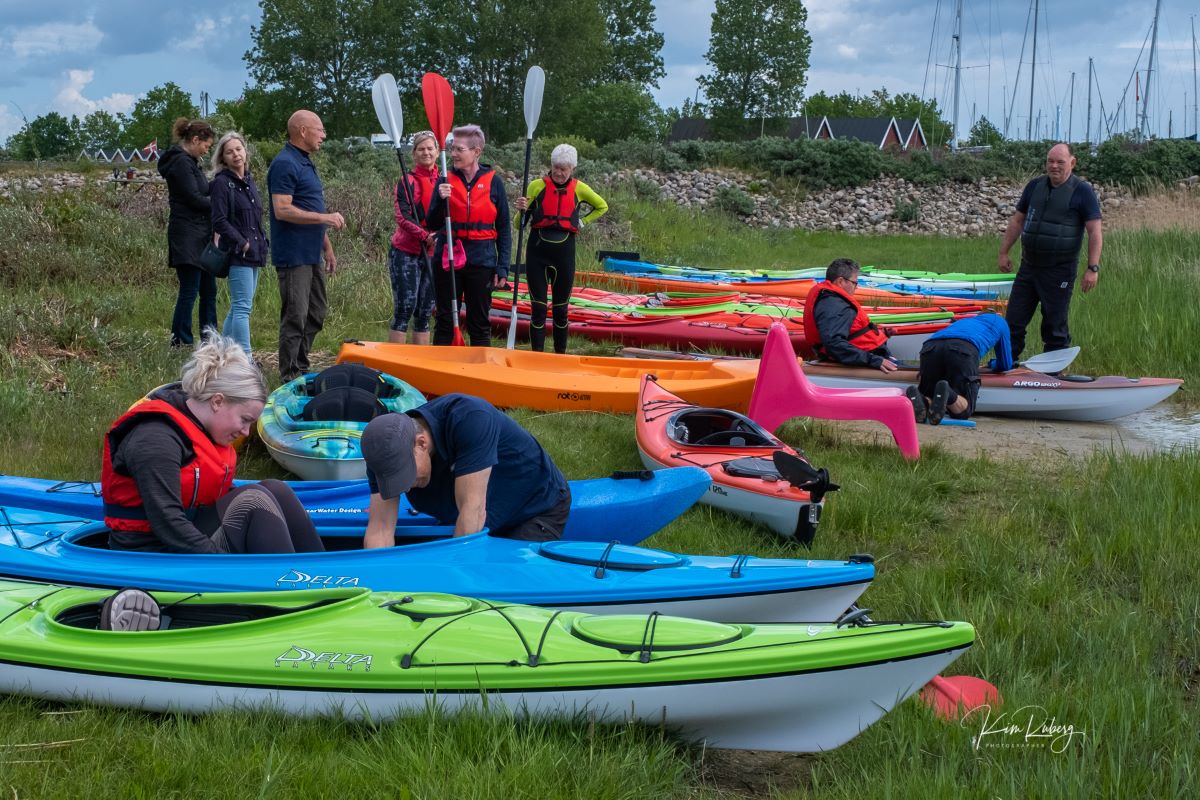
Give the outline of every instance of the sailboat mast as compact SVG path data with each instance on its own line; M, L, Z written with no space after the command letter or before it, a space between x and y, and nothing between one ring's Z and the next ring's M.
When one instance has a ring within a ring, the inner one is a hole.
M1033 137L1033 129L1034 119L1033 112L1036 71L1037 35L1038 30L1039 0L1034 0L1034 21L1031 66L1030 97L1029 98L1029 114L1027 126L1027 140L1032 141Z
M1093 59L1089 56L1088 92L1088 100L1087 123L1085 131L1085 140L1090 147L1091 142L1090 138L1091 134L1092 104L1092 87Z
M1143 136L1149 138L1148 108L1150 95L1151 79L1154 67L1158 29L1158 23L1161 5L1161 0L1156 0L1156 8L1152 30L1152 36L1147 73L1147 83L1143 97L1141 131Z
M955 30L953 37L956 53L954 94L953 101L953 122L951 148L957 151L959 144L959 112L961 81L962 21L963 0L957 0L956 5Z
M1191 20L1191 26L1193 49L1193 132L1196 136L1198 141L1200 141L1200 116L1197 111L1200 106L1200 95L1197 94L1197 50L1194 20L1196 15L1192 15Z
M1075 71L1071 73L1070 95L1068 121L1068 127L1066 141L1068 142L1072 141L1074 97Z

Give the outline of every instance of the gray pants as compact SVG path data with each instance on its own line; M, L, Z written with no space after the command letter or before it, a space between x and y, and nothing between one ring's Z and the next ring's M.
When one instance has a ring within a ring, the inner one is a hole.
M326 289L323 264L313 264L277 269L281 302L279 338L279 368L281 379L287 382L309 371L309 353L316 335L322 329L327 309Z

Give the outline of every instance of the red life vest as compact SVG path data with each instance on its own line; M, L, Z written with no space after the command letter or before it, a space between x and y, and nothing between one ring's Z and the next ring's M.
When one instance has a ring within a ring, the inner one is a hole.
M887 343L887 335L870 320L868 315L854 296L829 281L822 281L808 292L805 301L803 323L805 338L820 357L824 350L816 322L814 311L816 303L823 294L830 293L840 296L852 305L856 312L847 337L850 343L862 350L869 352Z
M560 228L575 234L579 232L579 205L576 195L576 179L571 178L564 187L558 187L548 174L544 179L543 189L535 199L532 208L532 229Z
M218 499L230 491L234 477L237 456L232 446L219 446L212 441L201 427L181 411L166 401L156 399L137 403L116 420L104 438L102 464L101 486L106 526L113 530L151 533L143 502L133 477L116 473L113 467L112 456L120 442L141 419L148 415L161 415L174 425L190 444L195 454L194 460L182 466L180 474L181 500L190 519L198 508L215 504Z
M451 186L450 209L453 236L457 239L476 240L494 240L498 237L495 225L498 211L491 197L492 180L495 174L493 170L489 169L477 176L473 185L468 189L463 179L458 173L451 171L447 177L448 181Z
M434 188L438 179L438 173L436 168L430 168L423 173L414 168L407 176L409 181L414 203L416 206L417 222L424 227L426 212L430 199L434 194Z

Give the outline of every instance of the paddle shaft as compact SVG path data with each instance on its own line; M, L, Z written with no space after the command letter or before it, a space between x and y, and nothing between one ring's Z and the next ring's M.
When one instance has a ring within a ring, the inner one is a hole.
M518 287L521 269L525 227L528 211L527 209L521 212L519 224L516 254L514 265L513 293L507 342L507 349L515 349L517 313ZM522 194L526 192L531 158L532 136L526 138L524 165L521 184L519 189Z
M456 287L455 270L450 198L446 198L446 214L445 225L446 241L444 245L449 261L452 321L457 337L462 337L458 331L459 327L459 318ZM444 145L441 150L441 163L443 178L448 182L449 176Z

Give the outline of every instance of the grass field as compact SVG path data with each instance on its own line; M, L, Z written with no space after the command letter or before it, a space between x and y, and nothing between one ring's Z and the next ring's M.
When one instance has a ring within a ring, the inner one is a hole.
M883 618L962 618L977 625L979 642L950 672L982 676L1000 687L1007 703L988 722L945 723L911 700L844 748L811 757L726 754L680 744L656 728L594 726L583 720L541 724L495 717L446 720L433 712L384 726L232 714L193 719L0 698L0 797L126 797L701 798L753 796L822 797L1195 797L1200 765L1196 734L1200 655L1196 486L1200 486L1200 453L1139 457L1103 453L1078 463L1032 451L1018 461L967 460L931 447L912 465L891 448L848 444L832 423L790 423L781 431L844 487L832 497L811 556L837 558L863 551L876 555L879 575L863 602ZM113 418L147 389L174 378L185 355L166 347L175 280L164 263L163 206L146 193L113 195L25 196L0 205L0 472L43 477L97 479L101 435ZM1084 348L1078 371L1200 378L1197 348L1200 234L1122 231L1108 237L1099 289L1072 304L1072 332ZM587 232L579 263L597 248L638 250L656 261L734 266L813 266L844 254L880 266L992 272L996 241L752 231L728 221L618 194L610 221ZM388 210L370 205L382 189L333 184L333 207L360 209L351 233L339 236L342 270L331 280L331 315L316 347L331 357L342 338L383 339L391 306L380 241ZM518 411L513 415L541 440L570 479L639 466L629 416ZM649 545L688 552L810 556L739 520L701 506L649 541ZM278 309L274 275L264 272L252 322L255 348L271 351ZM240 464L242 477L283 476L254 441ZM1072 735L1027 738L1026 731L1052 720ZM573 349L600 352L601 346L572 341Z

